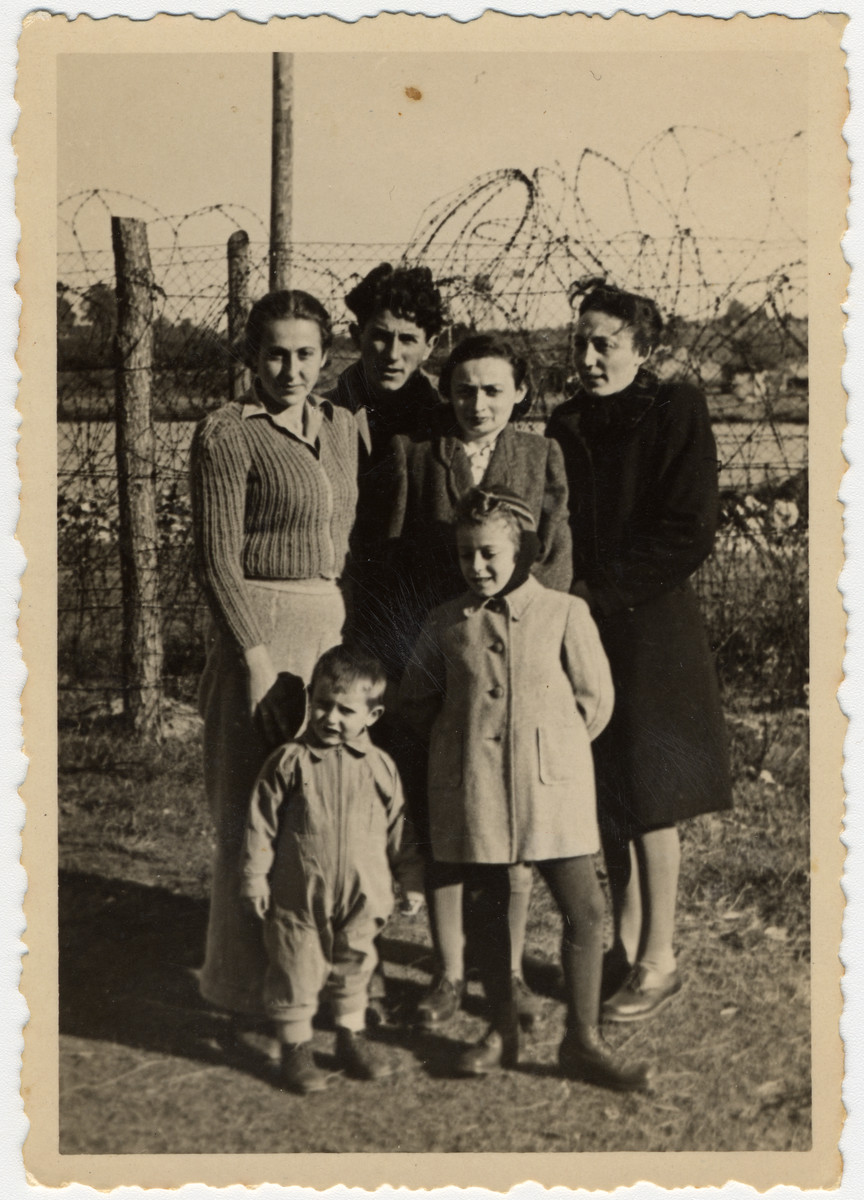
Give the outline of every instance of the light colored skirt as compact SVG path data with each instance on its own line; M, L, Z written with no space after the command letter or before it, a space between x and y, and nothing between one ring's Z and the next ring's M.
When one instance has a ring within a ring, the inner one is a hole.
M238 1013L263 1014L261 991L267 960L262 937L262 922L245 911L240 902L240 868L243 837L252 788L269 751L249 713L248 673L242 653L234 641L213 622L208 641L208 654L199 692L199 708L204 721L204 761L205 789L216 833L205 961L200 977L200 993L208 1002ZM322 579L297 581L246 581L252 602L276 671L291 671L307 684L319 655L341 641L346 609L337 583Z

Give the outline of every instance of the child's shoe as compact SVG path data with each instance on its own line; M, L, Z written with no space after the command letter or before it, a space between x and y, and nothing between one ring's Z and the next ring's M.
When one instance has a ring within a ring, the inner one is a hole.
M372 1043L364 1032L354 1032L339 1025L336 1032L336 1057L338 1065L344 1069L349 1076L358 1080L373 1081L388 1077L393 1073L393 1065L384 1055L383 1051Z
M327 1085L328 1074L315 1065L311 1041L297 1044L282 1044L280 1077L284 1086L290 1090L303 1095L324 1090Z
M533 1029L540 1012L540 1004L539 999L530 989L521 974L514 973L511 980L512 992L516 1007L520 1027L524 1032L529 1032Z
M438 978L429 992L417 1005L415 1016L417 1024L426 1027L438 1027L453 1018L461 1006L465 983L461 980L454 981L443 975Z
M568 1029L559 1048L558 1059L562 1072L570 1078L621 1091L635 1091L644 1090L649 1086L650 1072L647 1063L641 1062L628 1064L606 1044L596 1026Z

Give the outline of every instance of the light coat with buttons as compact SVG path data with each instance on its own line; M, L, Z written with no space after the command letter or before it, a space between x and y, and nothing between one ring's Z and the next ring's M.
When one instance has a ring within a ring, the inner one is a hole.
M445 862L508 863L579 856L599 850L591 743L609 721L613 705L613 690L608 663L587 605L581 599L543 587L532 577L507 596L487 599L468 593L435 609L427 620L405 674L400 694L400 710L407 721L430 739L428 786L430 830L434 859Z

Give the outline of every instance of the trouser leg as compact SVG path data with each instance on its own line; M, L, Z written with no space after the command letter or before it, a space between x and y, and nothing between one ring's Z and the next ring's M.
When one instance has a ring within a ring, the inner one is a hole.
M331 965L327 985L328 996L335 1023L355 1031L364 1028L370 981L377 964L376 938L385 923L372 917L364 917L333 929L330 950Z
M305 914L281 911L264 921L264 939L269 961L264 983L264 1000L268 1013L274 1021L281 1041L294 1044L310 1040L312 1036L312 1022L318 1007L320 992L328 976L329 964L317 925Z

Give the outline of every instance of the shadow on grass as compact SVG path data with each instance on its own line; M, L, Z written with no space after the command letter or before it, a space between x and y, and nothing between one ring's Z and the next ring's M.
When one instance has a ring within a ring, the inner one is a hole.
M206 933L207 903L163 888L70 871L59 872L59 953L60 1031L63 1035L116 1043L130 1047L209 1062L241 1060L244 1068L269 1077L274 1067L262 1050L256 1067L254 1048L230 1048L227 1014L211 1008L198 994L196 971L201 962ZM431 966L431 953L415 943L384 937L380 950L385 963ZM401 1014L411 1013L426 987L411 980L388 978L388 1002ZM412 1031L393 1027L378 1032L379 1039L402 1044L423 1062L428 1048L420 1045ZM326 1015L319 1023L326 1028Z
M207 918L206 903L155 887L61 870L59 877L60 1034L116 1042L137 1048L195 1056L196 1043L210 1032L215 1035L223 1019L200 1001L194 970L200 963Z

